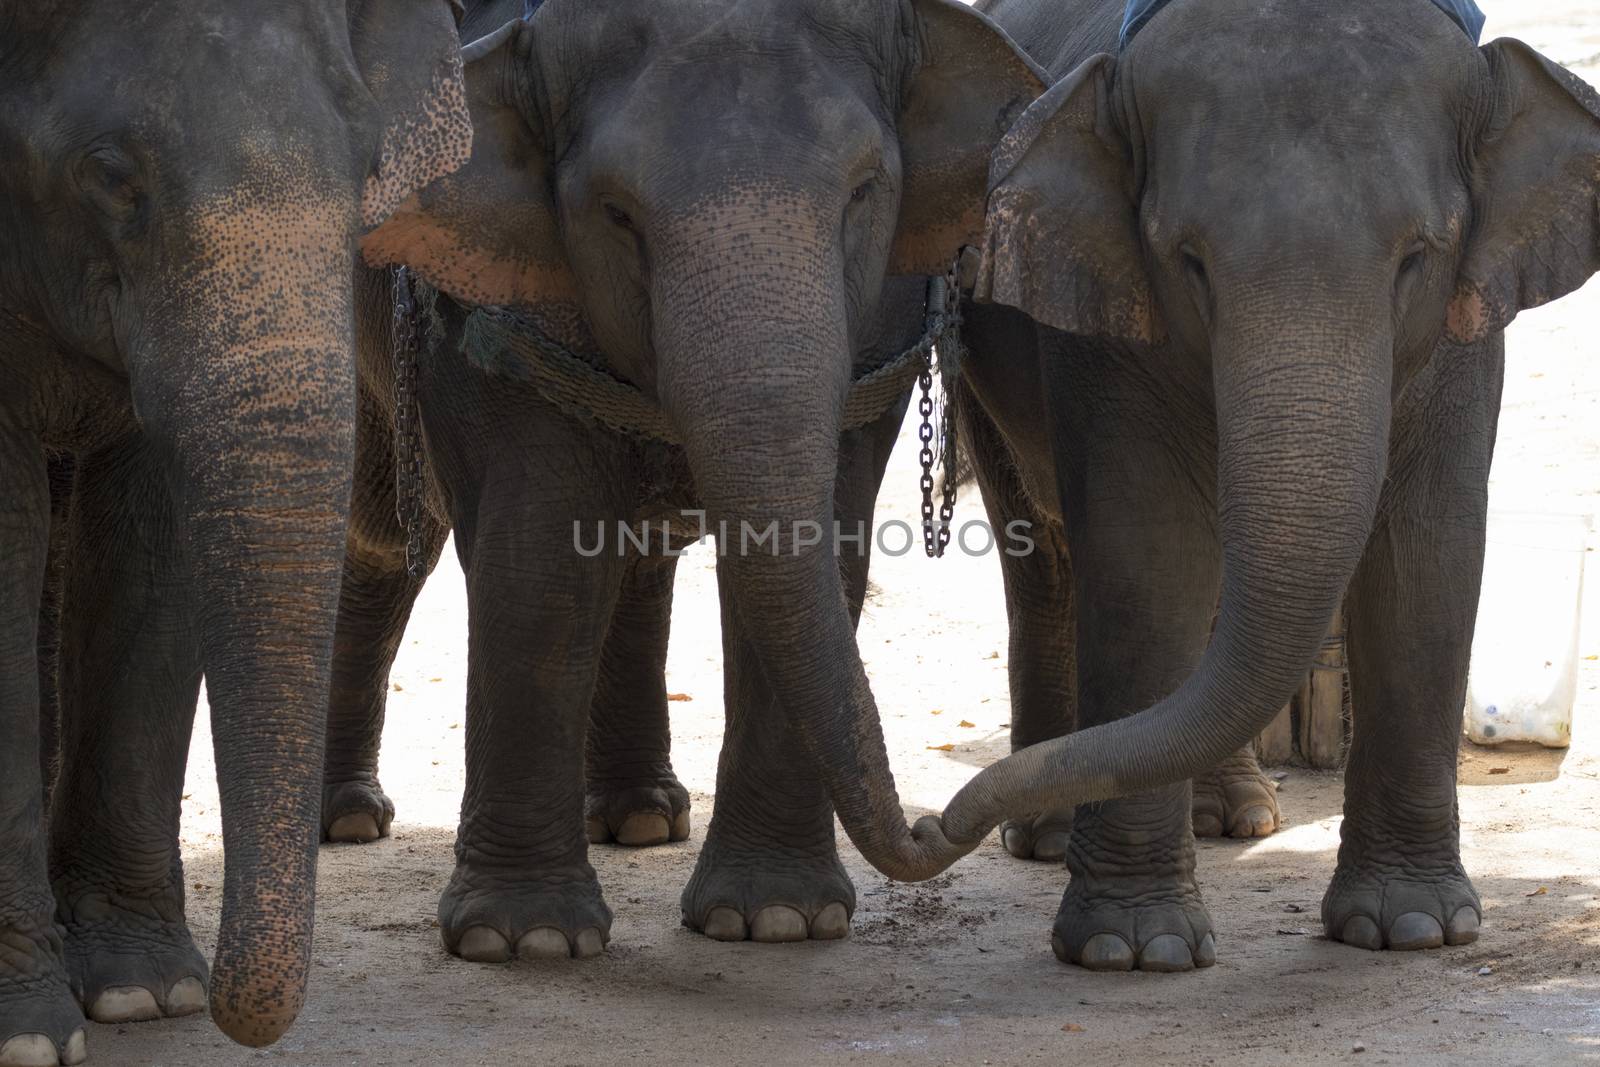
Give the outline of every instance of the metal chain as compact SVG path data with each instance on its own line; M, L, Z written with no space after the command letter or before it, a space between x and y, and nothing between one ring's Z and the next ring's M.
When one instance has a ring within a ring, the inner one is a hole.
M427 565L422 544L422 493L424 460L417 400L417 371L420 340L415 300L408 271L402 266L393 270L392 355L394 378L396 485L396 516L405 533L405 562L408 575L415 580L424 579Z
M920 390L918 409L921 420L919 428L923 527L926 554L931 558L942 558L950 541L957 495L957 443L953 393L961 355L961 293L958 257L944 278L935 279L929 290L929 318L937 317L937 325L923 340L924 364L918 379ZM934 448L934 406L932 383L936 353L943 394L939 415L938 459L943 475L942 498L935 521L934 493L936 456Z

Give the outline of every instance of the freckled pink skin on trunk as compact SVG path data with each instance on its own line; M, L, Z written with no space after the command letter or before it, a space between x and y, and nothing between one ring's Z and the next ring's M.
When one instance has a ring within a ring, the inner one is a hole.
M156 434L170 437L180 467L201 617L202 652L212 707L227 856L221 927L212 973L211 1010L218 1027L238 1042L258 1048L278 1039L301 1010L309 971L325 701L354 445L354 380L350 241L356 222L352 203L320 187L289 163L266 186L231 190L201 203L191 215L192 252L163 282L152 314L150 346L169 366L163 374L134 374L135 401Z
M361 214L364 227L379 225L399 208L414 191L459 169L470 158L473 140L471 117L467 109L460 54L450 53L433 73L431 88L417 110L393 118L381 137L377 166L366 182L362 197Z

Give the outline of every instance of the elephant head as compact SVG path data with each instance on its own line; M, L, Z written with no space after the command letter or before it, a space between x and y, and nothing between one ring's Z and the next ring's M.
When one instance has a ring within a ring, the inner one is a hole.
M29 359L44 366L23 381L43 382L24 413L73 447L84 433L57 425L74 391L129 396L142 435L169 458L181 529L196 586L202 659L212 708L226 850L223 912L211 987L212 1014L223 1031L246 1045L268 1045L289 1026L302 1004L309 969L325 707L351 479L355 401L352 285L357 237L422 184L464 162L471 145L454 12L448 0L353 0L340 4L222 0L128 5L104 0L4 0L0 19L0 312L27 324L37 346L1 354L9 372Z
M1600 97L1576 77L1515 40L1480 47L1426 0L1343 0L1339 3L1177 2L1166 6L1117 56L1094 56L1035 103L996 152L980 297L1016 307L1055 329L1145 344L1146 358L1189 370L1215 396L1218 516L1224 561L1220 616L1203 662L1183 686L1139 716L1028 749L984 771L946 809L944 827L954 840L972 840L1006 812L1090 801L1192 777L1262 730L1302 679L1371 535L1391 446L1391 409L1429 360L1484 360L1517 311L1563 296L1600 268Z
M994 144L1043 87L1040 73L990 21L955 0L683 0L646 6L624 0L547 0L529 19L512 22L466 48L466 76L476 135L473 157L461 171L430 186L363 242L369 264L405 263L437 288L471 304L530 305L546 329L572 344L594 343L610 367L656 399L678 434L711 524L763 532L776 523L780 540L749 552L724 544L737 610L781 704L819 769L847 833L870 862L895 878L927 878L961 855L925 826L914 832L905 825L832 547L790 536L797 522L831 526L842 415L859 335L868 326L885 274L936 274L981 233L987 160Z

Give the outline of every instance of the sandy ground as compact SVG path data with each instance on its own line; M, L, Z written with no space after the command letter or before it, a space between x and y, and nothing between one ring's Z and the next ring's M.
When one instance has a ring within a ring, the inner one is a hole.
M1065 870L1011 860L993 838L945 876L919 887L889 883L843 846L861 900L849 942L776 946L715 944L680 927L678 901L709 819L721 728L721 669L712 560L704 550L682 564L668 684L694 699L672 704L676 767L693 794L694 839L649 851L598 847L591 853L617 917L610 949L600 960L564 965L472 966L441 950L433 912L448 875L462 780L465 602L452 553L424 594L393 678L382 778L400 808L391 841L323 850L313 991L298 1025L272 1050L234 1047L204 1019L90 1029L91 1051L99 1065L372 1064L860 1063L1207 1062L1600 1062L1600 639L1600 567L1591 566L1573 749L1514 754L1465 746L1460 794L1465 860L1486 905L1485 934L1475 946L1424 953L1372 955L1322 940L1316 908L1334 863L1341 798L1339 775L1291 769L1282 786L1286 829L1261 843L1202 842L1199 875L1218 929L1219 965L1194 975L1094 975L1058 964L1047 944ZM994 558L926 559L879 559L861 636L907 809L936 810L974 771L1007 751L1006 636ZM1564 302L1521 319L1513 329L1494 493L1497 507L1600 513L1600 368L1595 364L1600 282ZM213 950L221 883L220 829L209 734L203 724L195 739L182 829L193 926L204 952ZM1587 0L1521 0L1489 33L1516 33L1600 82L1600 11ZM915 449L902 447L893 464L879 515L914 519ZM974 496L959 514L982 515Z

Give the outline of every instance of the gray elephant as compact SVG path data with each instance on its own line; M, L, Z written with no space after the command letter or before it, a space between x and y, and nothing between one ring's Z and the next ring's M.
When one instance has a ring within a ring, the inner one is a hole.
M471 151L453 10L444 0L256 4L225 0L176 4L0 1L0 945L0 1067L40 1067L85 1059L84 1017L117 1023L204 1010L209 972L184 923L184 884L176 834L189 733L203 671L210 695L228 853L219 939L209 978L212 1017L233 1039L255 1046L275 1041L302 1005L310 956L323 726L354 448L353 276L356 238L424 183L460 164Z
M468 959L596 954L608 939L611 916L586 855L584 760L589 710L620 677L601 678L617 628L665 634L636 618L662 602L646 561L575 551L574 524L589 532L704 507L709 529L728 524L720 561L729 717L715 818L683 901L684 922L714 938L774 941L844 936L855 894L835 851L833 813L868 860L896 878L928 877L956 858L931 821L907 828L852 628L865 589L866 545L807 544L795 525L868 522L904 400L862 429L846 431L847 395L866 366L915 344L924 328L924 281L980 236L988 158L997 140L1043 88L1041 73L985 18L953 0L637 4L548 0L527 21L511 21L465 50L476 147L466 168L429 188L363 243L369 263L406 265L449 296L477 305L522 305L539 333L656 404L681 446L641 445L457 354L461 321L443 300L449 338L420 364L417 385L430 465L467 575L470 623L466 787L453 876L438 913L445 946ZM375 536L361 551L372 597L347 583L351 621L395 639L395 549ZM344 695L358 710L388 647L381 641ZM514 17L519 5L500 2L470 13L466 36ZM741 534L777 525L777 539L752 546Z
M1338 864L1321 906L1327 936L1368 949L1420 949L1475 940L1482 907L1460 859L1455 777L1465 680L1480 581L1490 465L1504 365L1503 327L1520 311L1571 292L1600 267L1600 96L1576 77L1515 40L1476 47L1465 5L1420 0L1217 0L1160 7L1118 48L1121 2L999 0L985 9L1062 78L996 149L978 295L968 379L1000 458L1028 498L998 497L1001 511L1060 500L1075 604L1079 732L1030 747L985 770L950 803L942 824L953 842L971 842L1003 816L1085 802L1066 853L1072 877L1055 924L1056 954L1092 969L1185 969L1213 962L1216 941L1196 883L1185 786L1161 786L1225 756L1265 726L1299 682L1345 593L1354 720Z

